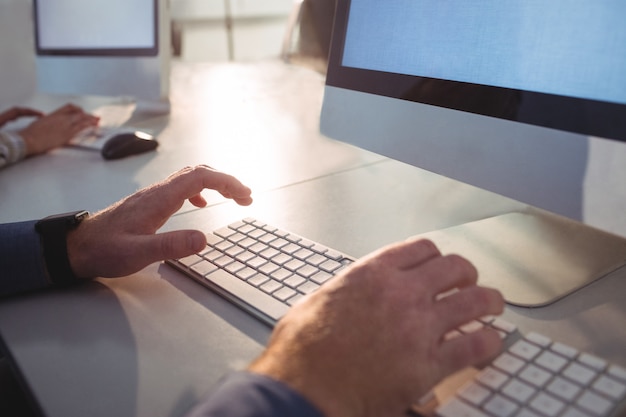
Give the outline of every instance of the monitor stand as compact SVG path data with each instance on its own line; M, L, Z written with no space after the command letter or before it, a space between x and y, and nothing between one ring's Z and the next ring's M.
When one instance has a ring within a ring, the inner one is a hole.
M512 305L527 307L545 306L591 283L626 264L626 240L616 236L546 212L533 210L528 212L513 212L419 235L433 241L443 253L458 253L470 260L479 270L479 284L499 289L507 302Z

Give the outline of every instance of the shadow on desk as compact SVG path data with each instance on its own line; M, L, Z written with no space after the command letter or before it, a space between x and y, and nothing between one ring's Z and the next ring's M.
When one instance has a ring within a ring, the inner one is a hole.
M102 284L94 281L63 290L42 292L3 300L3 304L15 303L16 309L37 306L36 315L14 314L15 324L9 329L4 329L3 337L10 337L13 346L21 346L17 355L29 356L28 361L21 362L19 357L12 358L18 363L26 363L25 367L16 370L17 377L23 381L34 380L33 375L38 375L36 385L24 386L40 403L49 415L61 415L60 410L75 410L70 415L90 415L97 409L99 415L105 415L107 407L110 415L136 415L138 384L138 361L136 347L128 342L134 340L126 315L114 292ZM63 362L54 359L60 355L72 358L75 363L74 367L63 366ZM95 380L105 381L98 384L107 388L95 392L86 381ZM108 351L108 356L116 359L105 364L98 360L101 351ZM65 300L70 308L58 308ZM106 315L96 314L100 311L107 311ZM31 321L38 321L35 327ZM120 380L119 375L126 376ZM63 325L71 322L71 326Z

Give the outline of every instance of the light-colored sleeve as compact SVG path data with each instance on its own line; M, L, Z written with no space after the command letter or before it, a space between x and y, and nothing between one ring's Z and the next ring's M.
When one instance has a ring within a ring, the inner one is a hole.
M0 131L0 169L14 163L18 162L26 157L26 144L18 133L9 131Z

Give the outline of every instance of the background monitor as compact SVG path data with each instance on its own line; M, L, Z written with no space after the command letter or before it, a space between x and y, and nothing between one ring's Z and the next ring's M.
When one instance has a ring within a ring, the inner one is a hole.
M38 90L42 92L60 94L96 95L133 97L139 100L157 101L166 100L169 92L169 60L170 56L169 33L169 19L166 0L58 0L54 1L33 0Z
M527 209L432 234L434 241L461 251L478 264L483 279L498 277L491 283L504 291L506 299L513 304L533 306L550 303L626 263L626 186L626 80L626 25L626 3L617 0L579 2L530 0L507 2L442 2L435 0L397 0L389 3L372 0L338 0L320 127L326 135L528 204Z

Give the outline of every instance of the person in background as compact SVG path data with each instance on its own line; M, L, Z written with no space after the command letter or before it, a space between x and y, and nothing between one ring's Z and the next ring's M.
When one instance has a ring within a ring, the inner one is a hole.
M80 132L87 128L97 126L99 118L85 112L78 106L71 104L67 104L50 113L46 114L34 109L22 107L15 107L0 113L0 129L9 122L25 117L36 117L34 121L26 127L18 131L0 131L0 169L30 156L41 154L66 144Z
M498 291L477 286L477 271L468 261L457 255L443 256L432 242L425 240L410 239L383 248L357 261L293 307L276 325L266 348L245 370L225 376L213 391L190 411L189 417L268 417L287 416L310 417L363 417L398 416L446 376L467 366L479 363L495 355L501 348L502 341L495 331L487 329L453 338L445 337L455 328L474 319L503 312L504 300ZM0 268L3 272L0 284L0 293L7 296L20 292L76 283L90 278L126 276L160 260L187 256L205 249L207 239L202 231L182 230L156 233L186 200L198 207L207 205L201 194L204 189L212 189L242 205L252 204L251 190L234 177L205 166L182 169L163 181L146 188L95 214L85 216L61 240L66 246L65 255L51 261L46 255L46 237L39 235L35 221L0 225ZM59 274L59 262L66 265L65 273Z

